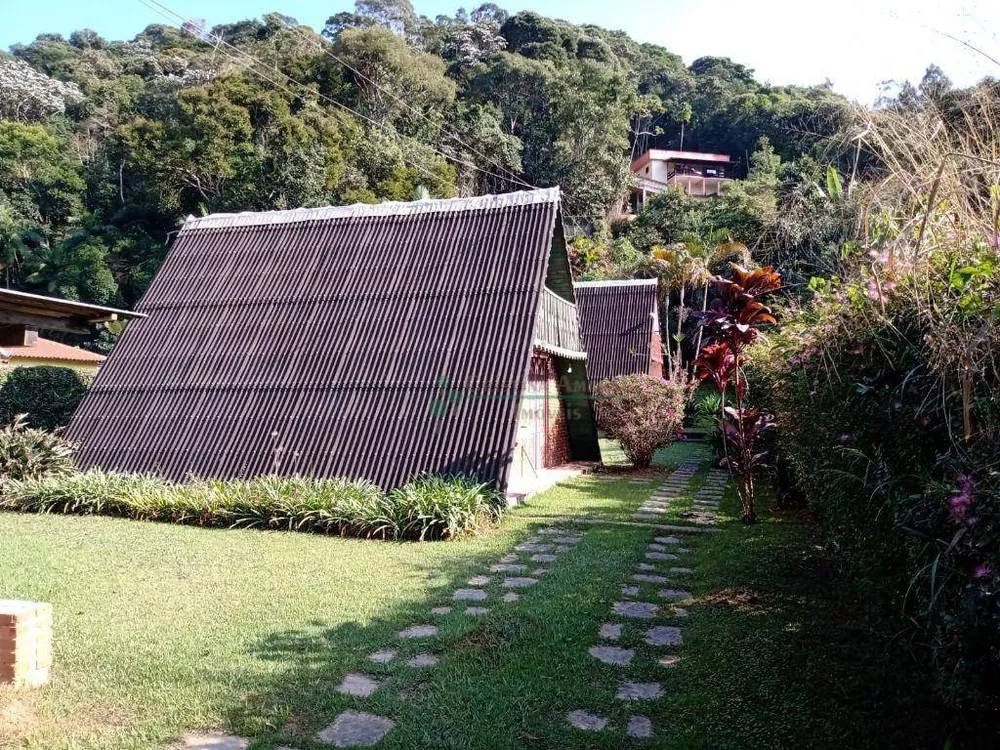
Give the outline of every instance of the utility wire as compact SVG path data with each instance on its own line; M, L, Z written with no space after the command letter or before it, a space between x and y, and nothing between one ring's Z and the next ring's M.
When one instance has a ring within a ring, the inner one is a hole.
M332 98L312 89L296 79L276 69L271 69L282 78L314 94L330 104L347 112L392 136L402 139L404 136L388 126L373 119ZM142 4L173 23L184 23L189 20L156 0L137 0ZM253 64L259 66L270 67L252 55L236 47L220 37L209 32L203 34L219 45L228 47ZM442 152L429 145L417 142L422 146L441 157L492 177L496 175L475 165ZM296 98L309 102L304 97L270 77L253 68L247 69ZM430 172L421 165L408 160L401 154L402 160L421 171L436 182L442 182L441 177ZM235 59L230 55L225 55L230 59Z
M314 43L321 52L369 83L392 99L401 106L425 120L433 126L439 126L426 113L397 96L339 56L330 49L331 42L321 34L317 34L315 39L304 33L300 29L289 25L285 28L309 43ZM473 154L496 166L501 172L500 176L509 182L518 184L533 189L537 188L521 179L512 171L496 160L482 153L470 145L456 134L441 126L441 131Z

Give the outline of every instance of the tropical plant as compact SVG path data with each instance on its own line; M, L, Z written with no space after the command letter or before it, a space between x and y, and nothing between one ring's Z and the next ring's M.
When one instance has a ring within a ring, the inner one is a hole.
M54 433L39 429L27 427L26 415L17 414L7 426L0 430L0 480L31 480L46 476L63 476L69 474L74 468L75 444Z
M744 369L746 349L758 339L760 325L777 323L770 310L758 300L781 286L780 276L770 267L749 271L734 263L732 280L717 276L713 281L720 295L699 318L713 341L694 362L697 377L712 382L720 393L720 426L723 434L724 464L737 480L742 507L742 518L745 523L756 523L754 475L766 455L756 450L760 435L774 423L770 416L748 406L748 387ZM726 405L726 395L731 384L735 390L735 406Z
M186 483L170 482L159 477L92 470L70 473L64 464L59 464L60 470L34 471L11 478L0 501L0 509L26 512L116 516L144 520L213 527L274 529L384 539L444 540L478 532L496 522L506 507L503 497L490 486L465 477L421 476L387 494L370 482L339 479L263 476L247 480L192 480ZM0 431L0 449L4 438Z
M691 384L680 380L664 380L643 374L622 376L599 382L595 389L598 424L611 438L619 441L626 456L633 465L640 468L649 466L656 451L675 440L683 420L685 405L691 393Z

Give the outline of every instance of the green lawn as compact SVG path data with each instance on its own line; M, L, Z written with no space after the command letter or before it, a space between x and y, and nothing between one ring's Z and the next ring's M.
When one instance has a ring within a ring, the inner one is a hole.
M640 651L629 679L660 679L667 690L664 699L637 708L614 699L620 669L596 662L586 651L655 532L647 528L611 524L586 526L586 537L515 604L490 603L490 614L475 620L457 612L442 619L442 632L428 644L406 644L403 654L430 649L442 656L440 666L422 673L400 665L366 665L365 654L394 643L393 633L410 624L430 621L429 607L448 603L450 592L552 518L572 514L621 519L637 508L656 481L633 485L626 475L611 481L586 476L545 493L509 514L501 530L475 539L446 543L380 543L283 533L220 531L99 518L0 515L0 596L51 601L56 613L56 659L53 684L31 693L0 692L0 747L161 749L186 729L215 727L254 738L255 750L283 745L319 750L313 735L347 707L394 716L398 723L379 748L549 749L629 747L619 733L630 712L648 715L658 729L657 740L634 743L637 748L813 748L926 746L935 717L913 686L914 674L898 663L846 588L831 578L804 525L794 517L764 513L765 522L750 529L737 522L735 497L726 497L720 533L689 542L698 573L687 583L698 599L685 622L683 660L670 671L657 666L634 625L624 639ZM369 700L344 697L333 689L347 671L383 672L394 679ZM618 734L585 734L569 729L563 716L576 708L607 714Z

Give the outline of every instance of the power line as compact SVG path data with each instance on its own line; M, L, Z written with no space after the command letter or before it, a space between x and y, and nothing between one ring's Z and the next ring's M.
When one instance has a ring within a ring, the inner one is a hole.
M320 34L316 34L316 46L324 54L350 70L358 76L371 84L403 107L435 126L437 125L426 113L408 103L353 66L347 61L330 50L328 40ZM537 188L521 179L512 171L497 161L475 149L456 134L441 126L441 131L469 151L497 167L501 173L505 173L510 176L499 175L505 180L533 189ZM286 29L308 42L312 44L315 40L295 27L288 25Z
M347 112L392 136L402 139L404 136L388 126L375 120L332 98L312 89L303 83L281 71L274 69L274 72L286 80L314 94L330 104ZM185 23L189 20L156 0L138 0L141 4L174 23ZM216 35L209 32L204 35L216 43L216 47L222 45L231 49L255 65L271 68L267 64ZM492 173L475 165L444 153L427 144L418 142L418 144L446 160L452 161L492 177ZM308 102L304 97L256 69L247 68L260 77L285 91L295 98ZM408 160L401 154L402 160L421 171L435 181L442 182L441 177L430 172L421 165ZM232 55L226 55L232 60Z

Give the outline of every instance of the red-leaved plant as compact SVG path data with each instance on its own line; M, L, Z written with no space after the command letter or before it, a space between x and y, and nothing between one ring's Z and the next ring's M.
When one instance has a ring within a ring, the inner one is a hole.
M758 300L781 286L781 276L770 267L749 271L733 263L733 279L715 277L712 282L720 294L700 317L713 343L705 347L694 363L696 375L703 380L711 380L721 395L720 419L725 455L723 463L737 480L744 522L753 523L757 521L754 490L754 474L766 455L755 450L760 434L773 425L771 417L747 406L748 389L743 369L745 350L758 339L760 325L777 323L770 309ZM725 402L731 383L735 392L735 407Z

